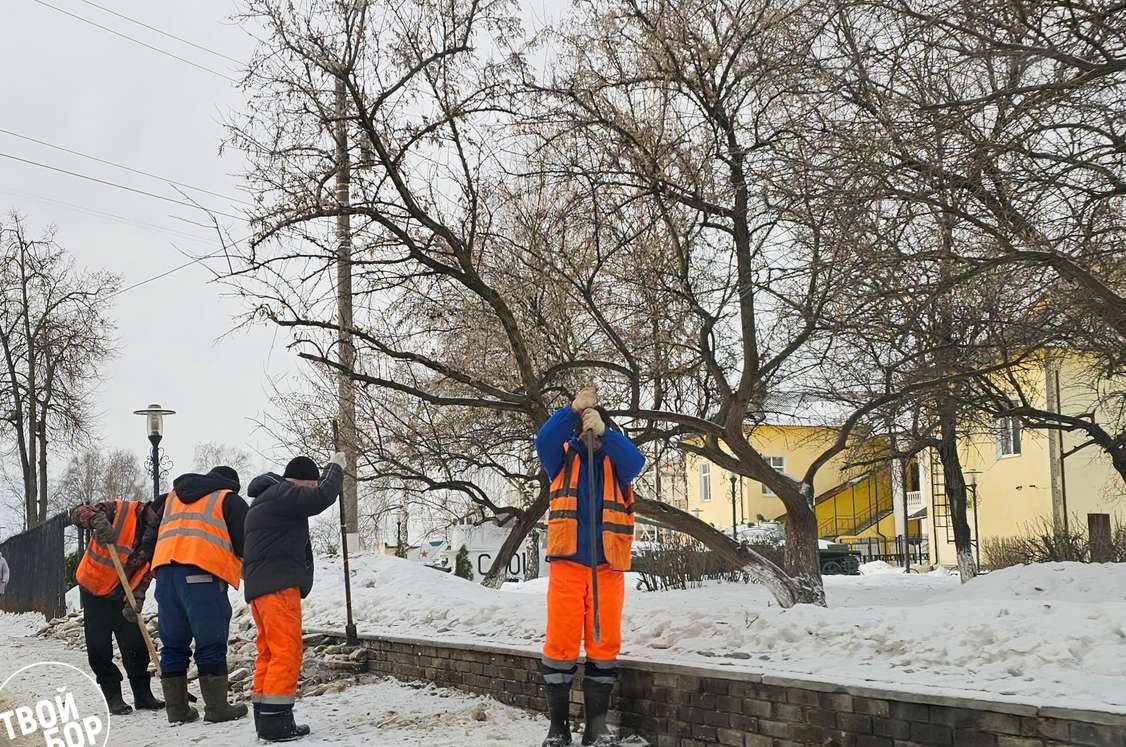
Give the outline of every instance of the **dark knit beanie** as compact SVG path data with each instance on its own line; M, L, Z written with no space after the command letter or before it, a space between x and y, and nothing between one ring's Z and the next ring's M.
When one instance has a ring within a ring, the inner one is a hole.
M288 463L284 472L283 477L287 479L312 480L316 481L320 479L320 473L318 468L314 461L306 456L299 456L294 458Z

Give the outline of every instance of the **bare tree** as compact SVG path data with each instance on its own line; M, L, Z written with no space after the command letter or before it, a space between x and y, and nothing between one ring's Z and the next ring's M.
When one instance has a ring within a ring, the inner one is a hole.
M105 273L88 273L78 270L48 232L38 239L32 238L20 216L13 214L0 225L0 350L3 354L4 421L11 433L22 472L25 528L34 526L47 519L49 445L55 438L72 447L89 437L91 414L90 392L101 363L112 354L112 323L108 316L109 298L118 283L118 277Z
M996 416L1022 417L1029 426L1082 433L1084 446L1102 449L1126 478L1126 433L1121 416L1126 393L1122 351L1126 349L1126 251L1124 247L1126 181L1122 166L1126 128L1126 28L1114 20L1122 10L1113 2L1094 0L1029 6L1008 0L969 4L939 0L862 1L841 5L820 66L839 95L840 125L833 130L833 165L851 173L849 196L895 204L909 203L940 215L956 229L948 252L952 273L970 284L984 276L1005 277L1043 289L1037 300L1041 326L1017 348L1039 339L1047 349L1088 361L1090 409L1072 413L1037 402L1022 382L1024 366L1015 366L1004 376L980 376L970 391L979 410ZM995 349L1000 355L1011 354L1006 341ZM935 255L915 254L923 262Z
M70 459L57 490L62 506L68 507L78 503L95 503L119 498L134 501L143 501L149 498L147 478L136 455L126 450L103 451L99 448L88 448L75 455Z
M253 455L246 449L240 446L213 442L204 442L196 445L193 460L195 470L202 472L206 472L214 467L223 465L231 467L238 473L243 484L248 484L254 475L255 467Z

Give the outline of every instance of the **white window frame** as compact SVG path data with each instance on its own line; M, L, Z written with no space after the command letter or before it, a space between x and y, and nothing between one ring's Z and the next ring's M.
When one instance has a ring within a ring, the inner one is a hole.
M711 463L704 461L699 464L698 472L700 501L703 503L711 502L711 486L710 471Z
M1000 417L995 420L994 425L995 453L998 458L1006 458L1020 456L1022 452L1022 425L1020 419L1015 417Z
M776 471L782 474L785 474L785 456L763 456L764 460L768 462ZM762 495L771 496L777 495L764 483L760 483L762 490Z

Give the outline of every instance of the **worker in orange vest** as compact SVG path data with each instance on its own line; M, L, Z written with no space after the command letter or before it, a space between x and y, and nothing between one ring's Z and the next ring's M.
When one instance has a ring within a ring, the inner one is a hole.
M115 552L128 579L138 605L143 606L146 590L151 580L150 564L160 518L151 503L118 499L99 503L80 505L71 510L71 520L76 526L93 532L76 572L83 614L83 623L88 661L113 715L125 715L133 710L122 698L122 674L113 661L113 639L116 638L133 695L133 706L139 710L160 710L165 704L154 697L151 690L150 657L133 609L128 603L110 553Z
M232 610L227 588L240 586L245 520L248 505L238 493L240 485L236 470L220 465L206 474L187 474L177 477L165 501L152 564L156 577L156 595L158 606L162 677L168 721L175 724L197 720L199 713L188 705L187 676L194 638L195 658L204 705L205 722L226 722L247 715L247 706L227 702L228 680L227 646Z
M644 467L645 457L619 429L607 429L605 416L598 406L598 390L592 386L580 391L571 406L559 410L544 423L536 437L537 454L551 482L546 554L549 565L546 635L543 650L543 673L551 725L543 747L558 747L572 743L569 721L570 691L582 643L586 656L583 685L585 725L582 745L617 745L606 724L610 696L618 677L617 658L621 644L621 619L625 590L624 572L630 568L634 524L632 483ZM595 642L593 635L593 572L598 573L598 604L601 639ZM589 438L593 436L593 460L588 459ZM592 469L593 485L587 476Z

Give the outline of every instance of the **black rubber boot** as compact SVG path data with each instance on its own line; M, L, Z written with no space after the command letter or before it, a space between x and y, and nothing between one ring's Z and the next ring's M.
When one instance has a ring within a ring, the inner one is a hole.
M189 723L198 720L199 714L197 710L189 706L187 675L164 676L161 681L162 688L166 703L165 708L167 717L170 724Z
M610 699L614 684L583 680L585 725L582 744L600 747L612 747L619 744L618 740L611 734L607 725L607 717Z
M248 712L247 706L243 704L230 704L227 699L228 691L228 677L227 672L219 674L200 675L199 680L201 692L205 706L204 713L204 721L215 723L231 721L244 717Z
M550 684L545 685L545 692L550 720L549 732L541 747L561 747L572 744L572 739L569 721L570 695L571 684L569 683Z
M133 709L129 705L124 702L122 695L121 681L111 683L101 683L100 688L105 698L110 713L114 715L126 715L132 713Z
M151 690L151 677L147 677L130 679L130 686L133 694L134 708L137 710L160 710L164 709L165 705L164 701L157 699L153 694Z
M293 716L292 707L283 711L267 711L259 713L257 719L257 733L260 739L270 742L281 742L294 741L310 734L310 727L296 724Z

